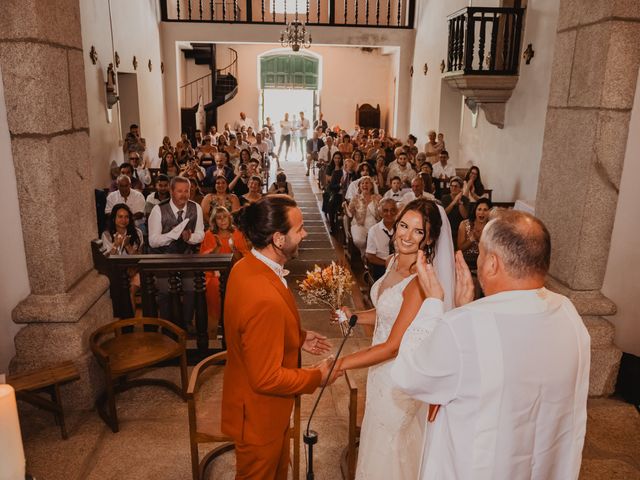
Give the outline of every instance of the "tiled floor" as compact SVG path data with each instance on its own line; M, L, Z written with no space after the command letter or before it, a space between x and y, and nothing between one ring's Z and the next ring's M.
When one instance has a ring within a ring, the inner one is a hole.
M69 439L63 442L51 416L21 404L22 426L28 469L38 480L184 480L191 479L187 407L174 393L157 387L145 387L121 393L118 398L118 411L120 419L120 433L113 434L102 422L94 411L72 412L68 415ZM595 399L589 401L589 416L581 479L588 480L623 480L640 479L640 415L632 406L613 399ZM313 421L313 428L319 433L319 442L314 451L316 480L340 479L340 454L347 441L348 391L344 380L340 380L328 388ZM332 245L317 207L317 197L311 190L301 162L283 163L303 212L310 235L303 245L300 257L287 267L292 271L288 279L290 286L315 263L326 263L332 259L338 259L340 250ZM328 323L326 311L303 305L298 301L304 327L328 335L336 347L340 337L339 330ZM206 478L233 479L234 454L228 453L211 466ZM348 340L345 351L352 351L369 345L367 335L358 327L355 336ZM164 368L148 373L178 381L178 368ZM315 396L303 396L302 415L304 426ZM360 384L364 384L366 372L359 372L354 375ZM305 364L312 364L317 359L305 354L302 359Z

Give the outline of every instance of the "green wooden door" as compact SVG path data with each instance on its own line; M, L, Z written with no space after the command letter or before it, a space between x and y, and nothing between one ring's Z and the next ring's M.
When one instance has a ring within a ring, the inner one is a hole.
M297 54L278 54L262 57L260 62L261 70L261 89L271 89L290 88L316 90L318 89L319 65L319 60L315 57Z

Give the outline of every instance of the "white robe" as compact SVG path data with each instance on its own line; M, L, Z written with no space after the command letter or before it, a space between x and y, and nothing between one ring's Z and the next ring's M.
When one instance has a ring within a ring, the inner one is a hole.
M427 426L420 477L426 480L456 479L565 480L578 478L586 427L590 353L590 338L580 316L567 298L542 288L535 290L507 291L484 298L444 314L441 300L426 299L410 329L417 328L441 318L433 333L417 348L403 342L392 370L392 377L398 387L413 397L426 403L442 405L435 421Z

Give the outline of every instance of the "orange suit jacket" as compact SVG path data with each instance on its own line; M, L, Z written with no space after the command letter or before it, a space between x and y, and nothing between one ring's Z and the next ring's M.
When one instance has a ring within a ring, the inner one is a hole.
M227 348L227 362L224 372L222 407L222 431L237 442L256 445L262 445L282 437L288 427L296 394L311 393L321 384L321 374L319 370L298 368L299 355L306 333L301 329L300 320L293 296L274 272L255 256L248 254L234 265L228 280L225 300L224 319Z

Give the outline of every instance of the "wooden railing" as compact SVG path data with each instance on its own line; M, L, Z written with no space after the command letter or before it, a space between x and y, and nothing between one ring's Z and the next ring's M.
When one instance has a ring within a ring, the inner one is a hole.
M247 23L270 24L285 24L297 18L309 25L348 26L390 28L414 28L416 0L239 0L218 2L203 0L160 0L162 21L173 22Z
M142 255L115 255L107 256L102 253L102 241L95 240L91 243L95 269L110 278L110 291L114 316L121 319L135 317L135 311L130 299L130 269L135 269L140 275L140 292L142 300L142 314L146 317L159 317L158 294L163 294L168 302L169 310L168 320L187 331L189 330L183 319L184 280L188 278L193 280L194 319L197 350L197 358L203 358L212 352L209 347L208 324L208 311L206 297L205 271L217 271L220 275L219 280L221 303L220 319L217 333L221 340L221 348L226 348L224 329L224 300L228 275L232 264L232 254L207 255L154 254ZM157 278L167 279L168 288L165 293L158 286Z
M200 97L202 95L203 105L207 105L213 101L214 95L217 96L216 90L220 90L221 94L225 95L237 85L238 71L238 55L236 49L228 48L229 59L228 64L224 67L216 70L214 75L210 73L191 81L180 87L180 92L181 106L184 108L193 108L197 106Z
M465 74L482 75L518 75L524 8L467 7L456 12L448 17L448 43L447 72L461 72Z

